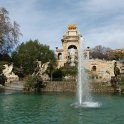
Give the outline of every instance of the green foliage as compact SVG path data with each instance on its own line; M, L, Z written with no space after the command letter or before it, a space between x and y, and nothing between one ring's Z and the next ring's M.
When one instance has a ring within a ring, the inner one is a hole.
M55 69L52 74L53 81L59 81L64 80L62 79L66 76L70 76L74 79L76 77L77 73L77 67L71 67L67 66L69 67L62 67L58 69Z
M51 60L53 61L50 61L46 72L49 76L52 82L53 79L54 81L53 77L54 79L53 75L54 76L56 72L56 69L57 65L56 60ZM56 76L55 77L56 79Z
M3 73L1 76L0 74L0 84L5 85L5 83L7 79L4 75Z
M22 80L24 77L24 72L23 68L19 67L21 68L15 67L14 67L13 71L17 76L18 74L19 80Z
M9 55L5 53L6 54L0 54L0 61L4 61L11 62L11 58L10 55Z
M13 61L15 66L19 67L22 66L24 71L24 74L32 74L34 71L35 66L36 68L36 60L41 61L42 63L42 64L46 62L55 60L55 56L53 51L49 49L49 46L41 44L40 44L38 40L33 40L35 41L30 40L25 43L22 43L22 44L18 46L15 52L13 52L12 57L12 61Z
M42 90L40 89L46 86L44 85L42 80L41 77L34 75L35 76L29 75L26 79L24 85L24 90L27 91L38 91L38 92Z
M31 75L29 75L26 79L24 84L24 88L27 90L34 89L36 81L37 78Z
M71 67L67 66L69 67L62 67L61 69L64 76L76 76L77 74L77 67Z
M52 77L53 79L51 80L56 81L61 81L63 78L63 73L61 69L57 69L53 71L55 72L52 73Z
M121 84L124 85L124 74L121 78Z
M6 64L10 64L6 61L0 61L0 73L1 75L2 71L5 67L2 65Z

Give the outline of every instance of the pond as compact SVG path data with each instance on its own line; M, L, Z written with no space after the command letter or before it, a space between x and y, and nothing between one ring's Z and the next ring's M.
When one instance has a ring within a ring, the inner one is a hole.
M70 105L75 102L75 94L71 93L44 93L38 94L30 93L10 92L4 92L0 93L0 124L123 124L124 122L124 96L120 95L104 94L95 94L93 95L94 99L102 104L100 108L75 108Z

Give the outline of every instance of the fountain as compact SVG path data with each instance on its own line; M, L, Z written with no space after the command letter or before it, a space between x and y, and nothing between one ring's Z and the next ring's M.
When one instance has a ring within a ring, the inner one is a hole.
M95 107L95 108L100 106L101 105L97 102L93 102L93 101L90 91L89 85L88 76L85 69L86 63L86 61L84 55L84 50L83 45L84 47L83 42L84 44L84 40L81 36L80 41L80 47L78 53L78 69L77 84L77 101L74 105L74 106L79 107Z

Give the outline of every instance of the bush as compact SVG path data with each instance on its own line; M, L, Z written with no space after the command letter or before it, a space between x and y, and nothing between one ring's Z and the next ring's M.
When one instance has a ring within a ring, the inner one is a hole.
M124 85L124 75L123 77L122 75L121 80L122 85Z
M24 85L24 90L27 91L38 91L38 92L42 90L40 89L46 86L44 85L42 80L39 76L35 76L29 75L26 79Z
M53 72L52 76L52 80L55 81L62 81L63 75L63 71L62 73L61 69L57 69Z
M52 80L55 81L62 81L65 76L68 76L72 78L69 80L72 80L76 78L77 72L77 67L62 67L60 68L55 70L52 75Z
M26 91L30 91L30 90L34 89L36 81L36 77L35 77L31 75L29 75L26 79L24 84L24 88Z
M63 67L61 69L64 77L65 76L71 76L76 77L77 73L77 67Z
M14 67L13 71L17 76L18 74L19 80L22 80L24 77L24 72L23 68L20 68Z
M3 74L1 75L0 76L0 84L4 86L7 79Z

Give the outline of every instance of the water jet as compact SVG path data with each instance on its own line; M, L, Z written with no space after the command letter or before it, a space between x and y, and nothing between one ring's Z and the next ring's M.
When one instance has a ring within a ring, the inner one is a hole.
M86 64L86 60L84 56L84 39L82 36L80 39L80 42L78 54L78 68L77 83L77 101L76 99L77 103L76 101L75 106L82 107L93 107L97 108L95 107L100 107L100 104L98 102L94 102L92 97L91 94L89 86L90 85L89 82L87 73L85 68Z

